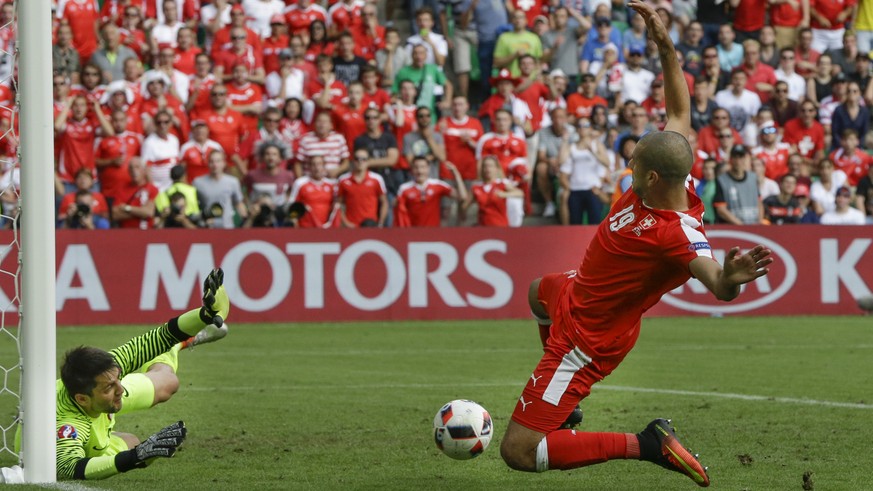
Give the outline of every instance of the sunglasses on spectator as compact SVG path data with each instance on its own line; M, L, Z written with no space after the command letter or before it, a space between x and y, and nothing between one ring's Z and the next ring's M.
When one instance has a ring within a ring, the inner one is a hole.
M731 138L734 136L730 133L726 133L728 134L720 134L718 138L721 139L726 139Z
M221 96L225 96L228 94L225 92L213 92L212 91L211 96L216 97Z
M159 125L168 125L172 122L169 120L156 120L155 123Z
M431 114L429 113L422 113L417 115L418 118L424 118L431 117Z
M268 118L264 120L265 122L274 123L279 123L281 120L277 118Z
M380 119L378 115L368 115L364 117L366 118L364 119L369 120L376 120Z
M773 126L769 126L762 129L761 128L761 133L767 135L773 134L777 133L777 128Z
M242 40L246 39L246 36L244 35L235 35L231 37L234 40Z
M125 15L127 17L139 17L139 13L134 11L129 11L131 12L125 12L124 16Z

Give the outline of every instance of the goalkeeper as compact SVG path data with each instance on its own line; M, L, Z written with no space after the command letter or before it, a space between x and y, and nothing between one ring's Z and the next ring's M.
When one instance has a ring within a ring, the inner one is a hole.
M223 338L228 333L223 321L227 318L230 305L223 285L223 271L215 268L204 281L203 307L185 313L109 352L90 347L78 347L67 352L61 370L61 378L57 383L57 479L101 479L146 466L156 457L172 457L185 438L187 429L182 421L170 425L141 442L133 434L114 432L117 414L148 408L169 399L180 386L176 372L179 349Z

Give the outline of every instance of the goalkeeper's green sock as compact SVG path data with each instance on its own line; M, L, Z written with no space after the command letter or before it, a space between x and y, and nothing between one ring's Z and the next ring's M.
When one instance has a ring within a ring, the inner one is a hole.
M181 315L177 319L177 325L180 330L189 336L194 336L208 324L201 317L201 312L202 308L198 308L189 311Z

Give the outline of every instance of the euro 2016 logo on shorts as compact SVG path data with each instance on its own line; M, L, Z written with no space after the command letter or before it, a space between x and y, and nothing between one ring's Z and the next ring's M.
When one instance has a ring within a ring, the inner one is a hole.
M786 294L793 286L797 278L797 264L789 252L774 240L752 233L735 230L711 230L707 232L709 244L702 242L689 245L691 251L711 247L714 258L721 264L730 248L738 245L741 254L760 244L771 250L774 261L769 267L770 273L742 287L742 294L734 301L730 303L721 302L711 295L702 283L693 278L682 286L662 296L663 302L673 307L691 312L710 314L727 314L751 311L775 302Z
M58 429L57 436L57 440L66 439L76 439L78 435L76 429L71 425L63 425Z

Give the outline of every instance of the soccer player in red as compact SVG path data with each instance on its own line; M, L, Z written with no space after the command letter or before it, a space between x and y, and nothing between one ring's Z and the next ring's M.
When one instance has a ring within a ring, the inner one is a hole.
M443 137L447 161L452 162L459 170L464 180L475 180L477 175L476 159L476 150L478 141L483 135L483 129L479 120L468 116L469 104L465 97L458 95L453 98L450 116L443 118L438 125ZM447 172L441 171L441 177L446 178L450 177Z
M430 178L430 164L427 158L423 156L413 158L411 165L412 180L401 185L398 190L395 204L394 225L398 227L439 227L441 223L441 199L446 197L465 203L467 195L463 180L457 168L450 162L444 162L443 167L453 174L456 188L441 180Z
M384 226L388 209L387 191L384 181L381 176L368 170L368 152L364 149L359 149L354 152L351 171L340 177L337 186L337 194L338 202L341 207L341 222L344 227L351 228L366 226L368 222L380 227Z
M766 274L770 251L758 245L740 256L738 247L728 252L723 269L714 259L702 226L703 203L685 184L694 157L685 135L690 132L690 96L667 30L653 6L633 0L628 4L646 20L648 34L658 46L666 84L668 119L665 132L652 132L642 138L635 148L630 164L633 170L633 188L624 194L598 228L577 271L548 275L533 282L530 297L532 309L541 326L545 352L520 397L501 444L501 455L510 468L529 472L583 467L615 459L645 460L684 474L701 486L710 485L704 466L679 442L668 420L655 419L640 433L596 433L560 428L582 400L590 394L591 386L612 372L632 348L639 334L641 316L665 294L695 276L720 300L730 301L740 294L740 286Z
M336 181L327 178L323 156L313 156L310 161L310 176L303 176L296 179L293 185L288 201L292 203L298 202L304 205L306 212L298 221L297 226L301 228L331 228L337 223L334 218L336 209L334 202Z

